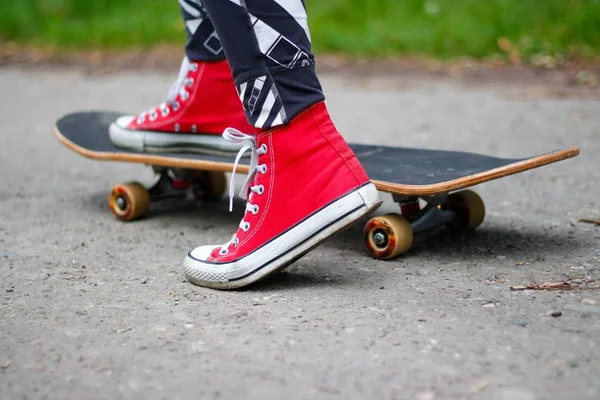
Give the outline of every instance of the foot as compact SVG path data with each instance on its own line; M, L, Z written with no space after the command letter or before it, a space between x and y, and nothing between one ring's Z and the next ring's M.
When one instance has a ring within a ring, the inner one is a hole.
M297 116L287 125L253 135L247 135L233 129L228 129L222 134L228 140L244 144L236 162L244 151L252 149L251 169L241 194L247 198L246 213L237 231L229 242L220 246L202 246L191 251L184 260L184 273L191 282L198 285L218 289L232 289L248 285L286 267L322 242L331 235L378 208L381 204L376 187L371 182L354 154L337 130L331 120L324 103L318 103ZM230 198L233 199L233 183L230 187Z
M227 126L246 131L254 131L247 122L242 105L237 93L227 61L205 62L200 61L194 62L184 58L177 82L173 86L166 102L150 110L136 116L130 115L121 117L111 124L109 131L111 140L115 146L138 151L177 151L215 153L236 153L242 146L225 141L221 134Z

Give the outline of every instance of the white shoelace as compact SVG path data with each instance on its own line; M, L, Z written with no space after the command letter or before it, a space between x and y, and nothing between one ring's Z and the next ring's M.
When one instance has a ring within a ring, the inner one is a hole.
M233 128L227 128L223 133L223 138L230 142L243 145L236 157L229 186L229 195L230 203L229 207L230 213L233 209L233 202L235 195L234 177L240 160L246 151L251 150L250 169L246 180L239 194L240 197L247 200L245 212L249 212L254 215L257 215L259 211L259 206L251 203L252 194L262 195L265 189L263 185L257 185L249 186L254 179L257 172L264 174L268 171L266 164L258 164L258 156L267 153L267 146L264 144L257 148L255 136L246 134ZM221 255L227 254L230 245L237 245L239 241L235 233L231 240L222 246L220 252ZM246 233L250 228L250 223L242 219L239 226ZM248 189L251 195L247 198Z
M175 111L179 110L180 104L176 99L178 95L185 101L189 97L189 93L186 88L193 85L193 79L187 77L188 73L197 71L198 67L197 63L191 63L187 57L184 57L180 67L178 77L171 87L166 101L160 104L159 106L140 114L138 118L138 123L143 123L147 115L149 115L151 121L155 120L158 115L156 111L157 107L160 111L162 116L165 117L169 114L171 107Z
M191 63L187 57L184 57L181 64L180 69L177 80L173 84L170 89L167 99L166 103L173 102L178 95L183 95L183 90L185 90L184 84L186 83L186 79L187 75L190 71L195 72L197 69L197 64Z

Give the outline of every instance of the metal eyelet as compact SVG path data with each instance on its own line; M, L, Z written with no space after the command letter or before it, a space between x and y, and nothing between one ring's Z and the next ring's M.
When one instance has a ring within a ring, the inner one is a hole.
M158 115L156 111L152 111L150 114L150 121L155 121L157 119Z
M189 67L190 71L195 72L198 70L198 64L196 63L191 63Z
M188 92L184 90L181 94L181 96L182 100L186 101L189 97L189 92Z
M258 205L254 205L254 209L251 213L254 215L257 215L259 211L259 207Z
M194 84L194 78L192 77L186 79L186 84L188 87L192 87Z
M174 101L172 105L172 107L174 111L178 111L180 107L180 103L178 101Z
M175 123L174 126L174 130L175 132L179 132L180 130L180 125L177 123Z
M167 107L165 107L161 109L161 113L162 117L165 117L169 115L170 109Z
M192 125L191 127L191 131L194 133L198 132L197 131L197 127L196 125Z
M262 195L263 194L265 190L264 185L261 184L258 188L258 192L256 192L260 195Z
M221 248L221 250L219 250L219 255L226 255L228 252L228 250L224 248Z

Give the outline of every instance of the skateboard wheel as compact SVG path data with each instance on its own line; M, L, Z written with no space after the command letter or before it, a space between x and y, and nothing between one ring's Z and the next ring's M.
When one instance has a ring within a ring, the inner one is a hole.
M413 239L413 233L410 223L402 216L398 214L385 214L387 215L374 217L367 222L364 229L364 239L367 248L375 258L384 260L391 259L408 251L412 245Z
M451 210L457 213L457 219L451 222L447 225L450 229L467 231L477 228L484 221L485 215L485 206L480 196L476 193L470 190L466 190L451 194L441 208L447 210Z
M192 182L194 196L200 200L216 200L222 197L227 187L226 176L224 172L214 171L198 171Z
M109 206L111 210L119 220L126 221L131 221L140 218L148 213L150 206L150 197L146 188L138 182L131 182L128 183L116 185L113 189L109 197Z

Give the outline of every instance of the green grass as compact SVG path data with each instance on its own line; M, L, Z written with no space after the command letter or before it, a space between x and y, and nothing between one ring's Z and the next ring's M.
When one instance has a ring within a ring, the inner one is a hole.
M61 48L119 48L156 46L165 43L181 43L185 38L184 29L179 12L177 1L161 0L0 0L0 37L6 40L29 44Z
M446 59L461 57L487 58L506 53L508 43L512 52L527 62L542 57L549 57L560 61L570 56L590 58L600 55L600 0L307 0L315 52L340 52L360 56L381 56L420 55ZM0 39L26 44L61 49L118 48L141 48L167 44L183 44L185 35L176 0L0 0ZM498 41L505 37L504 50L499 49Z

